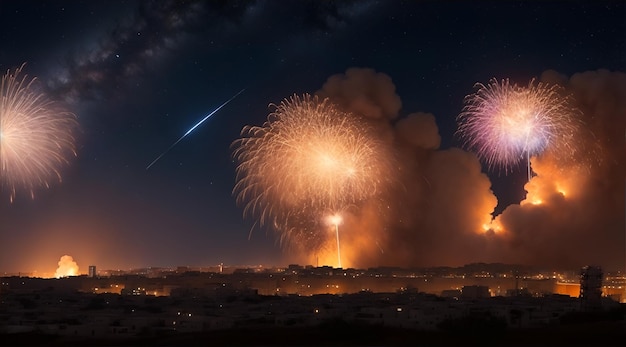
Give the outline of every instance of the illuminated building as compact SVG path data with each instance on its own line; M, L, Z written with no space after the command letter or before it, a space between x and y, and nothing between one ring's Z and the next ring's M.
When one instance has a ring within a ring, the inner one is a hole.
M88 273L88 277L93 278L95 278L97 275L96 266L94 265L90 265L89 268Z

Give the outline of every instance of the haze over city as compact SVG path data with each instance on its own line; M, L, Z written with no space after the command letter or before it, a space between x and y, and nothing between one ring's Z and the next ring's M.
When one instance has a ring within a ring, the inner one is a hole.
M17 132L5 82L0 117L0 274L23 272L36 277L52 277L63 262L82 275L93 264L102 269L187 266L312 264L346 268L456 266L482 261L574 270L590 263L611 271L626 269L625 162L626 95L624 2L381 2L175 1L39 2L5 1L0 4L1 74L35 81L27 88L55 105L45 118L64 122L27 125L50 133ZM536 108L536 129L517 122L507 128L527 130L521 148L510 133L499 134L484 115L499 117L520 94ZM25 156L14 155L20 140L31 146ZM53 139L40 148L31 140L34 135Z

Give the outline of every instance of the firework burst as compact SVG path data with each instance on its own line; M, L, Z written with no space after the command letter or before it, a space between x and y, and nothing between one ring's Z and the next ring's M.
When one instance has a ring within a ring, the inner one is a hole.
M549 85L531 80L526 88L510 83L508 79L501 82L492 79L488 85L476 84L477 92L466 97L463 112L458 116L459 126L458 133L468 147L474 150L480 158L486 162L489 167L500 167L507 171L520 162L542 152L549 146L560 151L566 150L572 146L571 140L576 129L575 121L578 110L573 107L571 97L563 96L562 88L557 85Z
M239 163L237 170L237 182L234 189L238 203L244 205L244 214L257 218L260 224L270 226L279 232L281 243L304 242L314 247L320 231L327 229L323 219L331 211L341 210L347 206L357 206L361 202L384 191L392 175L390 157L385 146L359 118L341 111L327 99L321 100L306 94L301 98L295 95L277 105L272 105L275 109L263 126L245 126L239 139L233 143L235 157Z
M36 92L33 84L36 79L28 80L26 76L19 78L23 66L12 71L8 70L2 78L0 89L0 179L4 188L9 191L10 200L13 201L17 191L21 189L26 189L32 197L35 189L39 187L47 187L52 179L61 180L60 167L66 163L69 155L75 155L72 132L76 126L76 120L73 114L64 110L54 102L46 98L44 94Z

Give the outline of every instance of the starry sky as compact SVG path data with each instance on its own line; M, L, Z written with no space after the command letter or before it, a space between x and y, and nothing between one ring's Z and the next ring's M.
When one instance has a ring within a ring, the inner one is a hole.
M474 83L506 78L524 85L532 78L575 82L574 74L603 71L618 94L623 95L626 46L625 3L620 1L515 2L511 1L109 1L28 1L1 1L0 6L0 68L5 72L26 63L23 72L37 78L48 97L61 103L78 117L79 129L75 134L77 156L61 169L62 180L31 193L18 191L12 203L6 186L0 187L0 272L35 271L41 274L53 272L61 255L72 255L84 273L91 263L102 269L160 266L232 264L283 265L302 260L279 246L274 231L261 228L251 229L255 221L244 217L232 194L236 166L231 147L244 125L262 125L271 110L268 106L294 94L318 93L330 77L357 67L362 75L389 76L384 88L401 99L401 107L390 120L393 127L416 112L433 114L440 140L437 151L461 155L451 149L463 146L455 132L465 96L474 91ZM421 228L438 229L427 222L418 227L405 225L397 240L410 240L417 246L391 253L399 242L385 241L389 256L353 257L355 266L395 265L400 266L460 265L475 261L529 262L544 250L530 251L527 255L484 257L483 248L464 241L465 251L436 242L433 237L408 237L408 232L425 235ZM624 142L608 176L607 192L621 186L620 197L607 206L618 213L605 227L610 233L600 236L619 246L608 251L602 243L579 260L574 255L558 265L576 267L594 259L593 254L613 252L612 256L596 259L610 269L624 267ZM491 170L483 163L476 175L484 174L497 202L486 211L495 215L525 198L526 169ZM241 90L246 90L192 132L146 171L146 167L202 118ZM545 241L553 248L567 248L567 237L557 241L563 234ZM530 243L522 237L508 243L518 251ZM542 265L551 265L554 259L546 256ZM623 112L617 127L623 129Z

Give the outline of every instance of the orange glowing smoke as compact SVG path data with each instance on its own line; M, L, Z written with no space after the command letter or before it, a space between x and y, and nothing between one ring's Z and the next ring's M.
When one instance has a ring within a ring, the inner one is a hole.
M611 92L612 89L624 90L626 78L602 73L590 73L579 76L575 76L569 81L563 80L568 92L573 94L582 113L573 136L571 151L564 151L558 148L550 147L530 159L533 171L537 174L524 186L527 196L518 204L509 205L490 225L497 237L492 240L507 247L493 247L494 255L502 261L541 264L550 264L554 266L572 266L588 263L601 263L606 266L623 266L624 242L624 202L623 119L624 102L623 93ZM590 92L596 93L591 98Z
M77 264L74 260L72 256L65 255L60 258L58 263L58 267L55 273L55 277L58 278L64 277L75 276L79 275L79 268Z
M364 266L371 259L383 256L385 252L384 247L386 235L383 227L387 222L387 217L380 207L380 203L375 200L371 200L356 209L344 210L338 214L327 216L322 230L324 234L320 238L322 243L319 248L301 247L293 250L295 259L299 262L321 266L341 267L345 269ZM340 238L340 250L336 242L337 230ZM339 254L341 258L340 264L338 260Z
M530 203L536 205L541 204L549 200L558 199L570 199L577 195L576 186L580 187L581 183L586 179L586 172L582 167L570 166L565 170L558 165L555 161L552 161L545 157L539 157L533 158L532 162L534 171L541 173L526 184L525 189L527 193L526 199L520 203L523 205Z
M583 185L583 182L588 179L584 168L580 166L576 166L572 165L565 170L559 166L557 162L549 157L543 156L539 156L531 158L532 166L537 175L535 176L524 186L527 193L525 199L521 201L519 205L513 205L512 209L520 209L541 208L547 210L555 208L564 204L576 197L578 193L576 187ZM492 231L498 233L502 233L507 231L502 222L502 215L497 215L494 220L483 225L484 231Z

